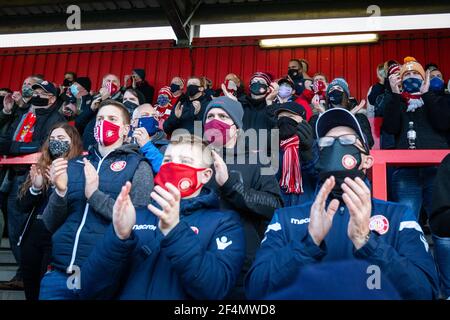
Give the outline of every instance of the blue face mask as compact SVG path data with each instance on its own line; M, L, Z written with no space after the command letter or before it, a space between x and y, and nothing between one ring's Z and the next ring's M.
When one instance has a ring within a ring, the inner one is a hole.
M441 78L437 77L435 77L430 80L430 90L437 92L443 91L444 87L444 82Z
M415 93L419 92L422 84L422 80L417 78L408 78L404 80L403 81L403 87L406 92L411 93Z
M70 91L74 97L78 97L77 96L79 92L79 90L77 86L73 84L70 87Z
M170 102L169 98L165 95L159 95L157 99L157 104L161 106L165 106L166 105Z
M158 130L158 122L155 118L151 117L140 117L138 123L138 127L141 127L146 129L149 135L149 136L153 136Z

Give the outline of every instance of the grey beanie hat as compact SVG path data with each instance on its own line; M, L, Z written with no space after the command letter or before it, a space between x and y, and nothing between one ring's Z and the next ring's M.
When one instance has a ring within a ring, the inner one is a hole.
M224 96L222 96L212 100L207 106L204 114L203 123L205 123L208 112L213 108L221 108L231 117L235 124L237 128L241 129L243 126L243 120L242 122L244 112L242 106L240 102Z

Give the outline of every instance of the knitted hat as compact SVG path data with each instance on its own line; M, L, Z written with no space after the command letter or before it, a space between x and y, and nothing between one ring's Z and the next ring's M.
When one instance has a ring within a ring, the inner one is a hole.
M347 95L348 98L350 95L348 84L344 78L335 78L334 80L330 82L328 86L326 92L327 97L332 87L337 86L341 87Z
M133 69L133 73L134 71L143 81L145 78L146 74L144 69L142 69L136 68L138 69Z
M421 64L417 62L417 60L413 57L409 57L409 56L404 58L404 63L402 66L400 72L400 76L402 80L404 75L404 74L409 71L417 71L422 77L422 79L425 79L425 72Z
M261 78L265 81L268 86L271 84L273 78L272 77L270 74L263 72L257 72L253 74L250 79L250 84L254 78Z
M173 96L172 92L170 91L170 87L168 86L163 86L158 92L158 96L161 95L167 95L170 100Z
M206 121L207 115L210 110L214 108L220 108L224 110L232 119L238 129L243 128L243 116L244 112L241 103L228 97L222 96L214 99L208 104L205 110L203 121L204 124Z
M85 90L89 92L91 89L91 81L89 77L78 77L75 82L82 86Z

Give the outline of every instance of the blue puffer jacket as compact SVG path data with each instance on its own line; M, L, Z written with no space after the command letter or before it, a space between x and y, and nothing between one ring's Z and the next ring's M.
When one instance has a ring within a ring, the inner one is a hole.
M68 161L68 181L67 202L69 215L63 225L54 233L53 237L52 266L64 272L68 266L75 265L80 266L90 253L95 245L103 236L107 227L111 222L98 214L92 209L86 201L85 193L85 183L84 164L81 157ZM115 199L118 196L125 181L131 181L140 162L145 160L138 152L137 147L132 145L124 146L110 153L104 159L99 153L96 148L91 148L89 153L86 157L96 169L100 179L99 184L103 193L108 195Z
M234 211L220 211L217 207L219 201L215 194L205 187L197 198L181 200L181 215L179 224L165 237L158 228L158 218L145 208L137 209L136 224L129 239L121 241L115 234L111 225L103 240L98 244L81 269L81 297L87 299L220 299L224 298L234 285L243 263L245 255L245 240L239 217Z
M276 213L266 231L266 236L263 240L255 261L245 280L246 294L248 299L261 299L291 284L297 277L301 268L320 262L361 259L379 267L381 271L381 276L386 277L393 285L403 299L429 299L436 298L438 293L438 283L437 272L424 235L414 216L406 206L374 199L372 203L372 226L378 226L380 233L372 231L368 242L360 249L356 251L347 234L348 223L350 215L346 206L341 206L334 216L332 227L320 247L315 244L309 234L308 229L310 211L312 203L280 209Z

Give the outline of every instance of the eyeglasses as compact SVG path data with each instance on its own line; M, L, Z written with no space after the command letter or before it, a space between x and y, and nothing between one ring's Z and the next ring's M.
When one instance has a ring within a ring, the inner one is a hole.
M318 141L318 145L320 148L329 147L333 145L336 139L338 140L340 144L344 146L349 145L355 145L358 140L360 140L360 138L355 135L349 134L340 136L336 137L328 136L321 137ZM364 152L368 154L369 151L368 151L366 146L364 146Z

